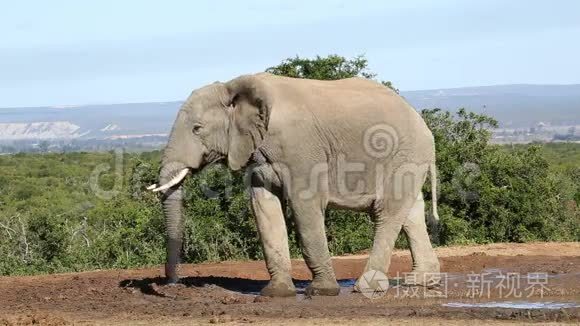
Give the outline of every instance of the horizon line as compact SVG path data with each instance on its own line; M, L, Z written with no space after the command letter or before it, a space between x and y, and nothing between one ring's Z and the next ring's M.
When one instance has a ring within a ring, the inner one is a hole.
M66 104L48 105L32 106L28 105L24 106L0 106L0 109L15 109L38 108L63 109L64 110L70 109L71 110L82 107L93 106L129 105L159 103L171 103L182 102L186 100L153 100L149 101L121 102L94 103L76 104ZM490 87L513 86L580 86L580 83L554 83L550 84L520 83L511 83L509 84L477 85L475 86L448 87L425 89L403 90L399 89L399 93L408 92L434 91L441 90L453 90L469 88L483 88Z

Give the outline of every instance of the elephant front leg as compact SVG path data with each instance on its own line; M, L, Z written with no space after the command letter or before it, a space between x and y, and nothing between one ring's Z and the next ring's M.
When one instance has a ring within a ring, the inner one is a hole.
M258 230L262 245L268 271L271 277L269 284L261 291L261 295L278 297L289 296L294 296L296 292L291 276L291 265L288 242L287 230L280 199L270 191L262 187L251 187L251 206L256 219Z
M312 272L313 278L312 282L305 291L307 295L316 295L333 296L338 295L340 291L340 287L336 279L332 265L325 232L324 219L324 214L318 205L301 202L293 206L294 215L300 239L303 256L307 265Z

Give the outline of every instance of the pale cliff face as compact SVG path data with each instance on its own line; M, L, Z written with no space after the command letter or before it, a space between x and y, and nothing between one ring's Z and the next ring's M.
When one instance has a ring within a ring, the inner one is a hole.
M0 123L0 139L5 140L34 139L65 139L76 138L82 136L79 126L66 121L57 121L53 122L42 122L20 123Z

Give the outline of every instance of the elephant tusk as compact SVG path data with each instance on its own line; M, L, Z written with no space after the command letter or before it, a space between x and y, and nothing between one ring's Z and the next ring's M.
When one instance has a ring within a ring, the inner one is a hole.
M148 190L152 190L156 188L157 186L157 184L153 184L145 188Z
M152 190L154 192L156 192L168 189L172 187L182 181L185 177L189 171L189 170L190 169L186 168L182 170L175 176L175 177L165 184Z

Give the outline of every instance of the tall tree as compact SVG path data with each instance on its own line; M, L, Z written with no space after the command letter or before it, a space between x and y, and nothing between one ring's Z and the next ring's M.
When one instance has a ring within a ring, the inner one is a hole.
M355 77L360 77L375 80L377 75L368 69L368 61L362 54L349 59L338 55L332 54L325 57L317 56L313 59L297 57L284 59L280 64L266 69L266 71L278 75L296 78L302 78L324 80L334 80ZM398 89L394 88L390 81L382 81L381 83L399 93Z

